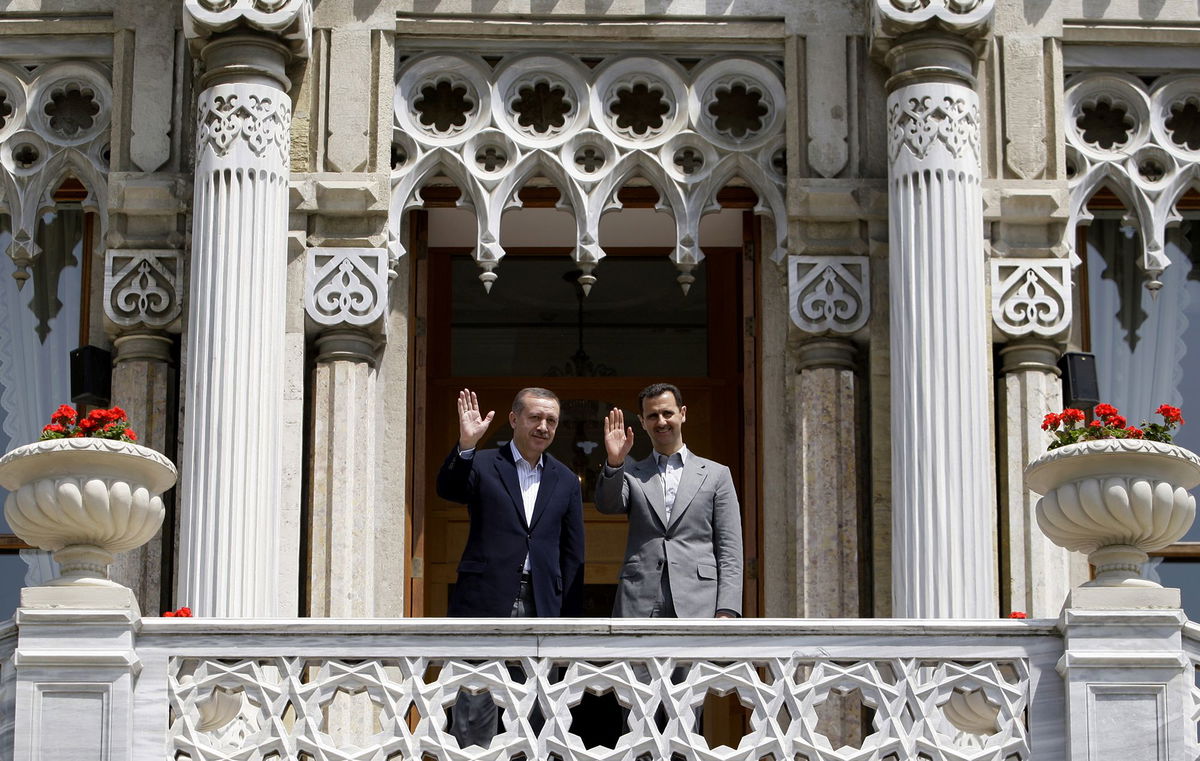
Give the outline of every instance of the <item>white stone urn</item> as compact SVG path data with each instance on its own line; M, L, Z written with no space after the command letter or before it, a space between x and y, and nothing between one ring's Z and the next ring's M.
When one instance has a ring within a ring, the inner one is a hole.
M1200 456L1176 445L1133 439L1106 439L1076 443L1050 451L1031 462L1024 472L1030 489L1043 495L1035 508L1039 527L1052 542L1070 550L1084 552L1096 569L1096 578L1084 586L1113 586L1156 587L1161 585L1141 577L1140 569L1150 551L1158 550L1183 537L1195 519L1195 498L1187 491L1200 484Z
M62 567L62 576L49 585L86 585L119 586L107 578L107 568L116 553L130 550L149 542L163 522L164 508L160 495L177 481L176 467L164 456L152 449L131 443L95 438L67 438L41 441L17 448L0 458L0 485L11 491L4 504L5 517L14 532L26 543L54 552L54 558Z

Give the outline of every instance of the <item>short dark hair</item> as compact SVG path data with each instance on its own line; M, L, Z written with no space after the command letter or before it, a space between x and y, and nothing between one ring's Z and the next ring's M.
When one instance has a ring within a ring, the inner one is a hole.
M553 392L547 389L538 387L527 387L519 391L515 397L512 406L512 413L520 415L524 408L524 400L526 396L553 401L560 404L559 399Z
M656 397L668 392L672 394L678 407L683 407L682 395L678 387L672 384L659 382L649 385L640 392L638 396L638 407L639 415L643 407L644 399Z

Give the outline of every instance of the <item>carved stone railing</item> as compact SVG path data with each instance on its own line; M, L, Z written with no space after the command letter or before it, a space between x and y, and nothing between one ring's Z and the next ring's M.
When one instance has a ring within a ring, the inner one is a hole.
M1049 621L755 620L724 622L417 620L289 620L143 619L135 641L140 673L133 697L137 749L161 749L157 758L222 759L528 759L741 759L964 758L1001 761L1066 757L1063 682L1054 667L1063 654L1063 639ZM460 748L448 724L460 690L490 692L502 721L487 747ZM605 714L595 698L609 700Z

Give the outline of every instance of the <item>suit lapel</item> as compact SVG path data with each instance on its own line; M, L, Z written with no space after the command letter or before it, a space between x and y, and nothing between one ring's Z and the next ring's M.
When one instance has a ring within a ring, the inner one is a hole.
M635 464L634 469L635 476L642 485L643 492L664 529L667 524L664 497L664 482L652 455Z
M515 464L510 446L506 444L498 449L500 456L496 462L496 469L503 484L511 499L521 525L527 529L529 528L526 519L523 500Z
M532 518L530 529L536 526L549 503L557 481L556 469L551 467L553 459L549 454L543 454L543 466Z
M678 522L702 486L707 475L706 462L693 454L690 454L684 466L671 515L671 526Z

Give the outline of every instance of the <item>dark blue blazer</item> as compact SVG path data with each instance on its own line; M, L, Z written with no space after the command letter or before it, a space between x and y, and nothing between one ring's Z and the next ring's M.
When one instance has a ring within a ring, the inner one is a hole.
M493 450L476 450L471 460L460 458L457 448L448 455L437 477L437 495L443 499L466 504L470 519L469 536L459 565L457 580L449 605L449 615L464 617L509 617L518 592L524 559L529 554L536 610L539 617L576 616L582 613L584 541L580 483L574 472L548 454L544 454L543 470L531 523L527 524L516 467L509 444Z

